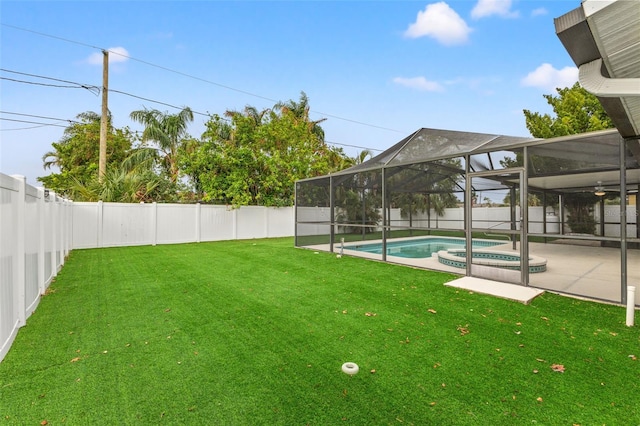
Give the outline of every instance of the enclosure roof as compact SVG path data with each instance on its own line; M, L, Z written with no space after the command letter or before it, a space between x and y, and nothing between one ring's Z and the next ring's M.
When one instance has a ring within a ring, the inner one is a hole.
M406 164L418 163L445 158L449 158L473 153L500 149L533 142L539 139L489 134L426 128L422 128L397 143L390 148L373 158L363 163L336 173L333 175L347 174L359 171L369 170Z
M580 84L596 96L622 136L626 138L640 138L640 3L636 0L583 0L580 7L554 20L557 35L574 62L580 69Z

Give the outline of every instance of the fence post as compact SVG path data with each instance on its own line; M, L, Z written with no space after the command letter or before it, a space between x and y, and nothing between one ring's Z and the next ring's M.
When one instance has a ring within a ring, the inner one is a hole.
M49 193L49 199L48 206L49 214L47 219L48 225L48 231L51 235L50 252L50 264L51 272L49 277L51 281L57 274L56 249L56 239L55 212L55 200L56 196L55 192L51 191Z
M97 247L102 249L103 245L103 201L99 200L97 204Z
M235 240L237 239L237 230L238 226L237 215L237 211L238 211L240 207L236 208L233 208L232 213L232 218L233 232L232 239Z
M15 280L14 285L16 292L16 303L18 318L18 327L23 327L26 323L26 287L25 264L25 215L26 203L25 199L26 193L26 177L18 175L11 176L18 182L17 207L17 215L15 225L17 229L16 254L16 270L14 273Z
M60 269L64 266L65 261L66 233L66 222L65 218L66 208L64 200L60 197L58 201L58 213L59 211L57 227L59 228L60 236L59 247L58 247L60 254Z
M152 205L152 215L151 222L152 242L152 246L156 246L157 244L157 213L158 209L157 206L157 202L153 202Z
M201 242L201 204L197 202L196 207L196 241L197 243Z
M46 228L45 217L45 190L41 186L38 190L38 212L39 226L40 230L39 235L38 262L38 288L39 294L43 295L46 290L46 283L47 277L45 277L45 252L46 254L45 246L46 242L45 237Z

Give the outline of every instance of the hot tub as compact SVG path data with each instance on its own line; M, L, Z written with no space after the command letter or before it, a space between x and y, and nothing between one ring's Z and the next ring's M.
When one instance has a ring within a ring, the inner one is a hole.
M476 264L514 270L520 270L520 255L512 252L488 250L474 250L472 252L472 262ZM466 249L450 249L437 251L437 256L440 263L459 268L466 268ZM535 256L529 256L529 273L537 273L546 271L547 260L543 258Z

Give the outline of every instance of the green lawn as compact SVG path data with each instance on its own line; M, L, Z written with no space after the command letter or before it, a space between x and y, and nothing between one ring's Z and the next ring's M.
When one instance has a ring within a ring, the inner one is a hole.
M292 238L74 251L0 366L0 424L88 424L301 425L463 424L640 425L640 327L626 328L624 308L546 294L527 305L450 288L441 285L455 276L293 248ZM341 372L341 365L349 360L360 365L360 373L352 377Z

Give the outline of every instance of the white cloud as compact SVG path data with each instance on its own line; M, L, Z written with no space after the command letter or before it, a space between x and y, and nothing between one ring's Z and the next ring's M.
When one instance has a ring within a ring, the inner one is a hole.
M125 48L121 47L113 47L107 49L109 52L109 63L118 63L125 62L129 60L129 53ZM94 65L101 65L103 62L103 52L97 52L90 55L87 59L87 63Z
M411 24L403 35L410 38L418 38L424 36L432 37L442 44L447 45L453 45L465 43L468 39L468 35L472 30L460 16L444 2L440 2L427 5L424 11L419 11L417 17L416 22Z
M557 88L571 87L578 79L578 68L568 66L559 70L554 68L551 64L544 63L537 68L521 80L521 85L535 87L553 91Z
M549 14L548 13L548 10L543 7L539 8L537 8L532 11L531 14L532 17L540 16Z
M421 76L421 77L406 78L402 77L397 77L393 79L393 82L403 86L421 91L438 92L444 91L443 86L436 82L427 80L427 79Z
M471 14L472 18L477 19L497 15L506 18L514 18L519 16L519 12L511 10L512 0L479 0L475 7L472 9Z

